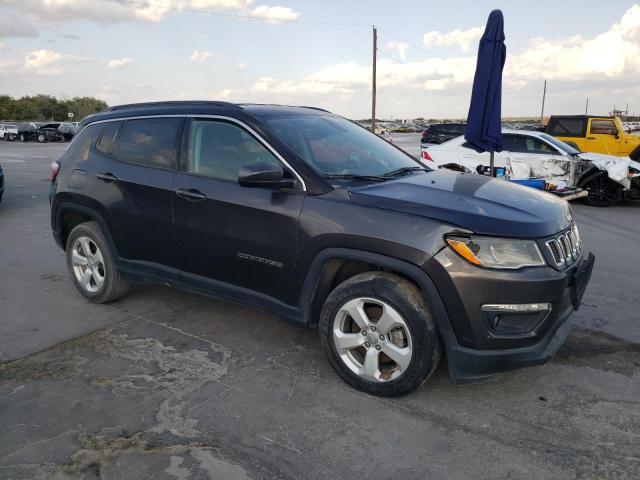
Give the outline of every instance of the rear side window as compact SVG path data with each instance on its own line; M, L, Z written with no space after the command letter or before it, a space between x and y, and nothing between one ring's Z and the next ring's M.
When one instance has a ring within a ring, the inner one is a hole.
M243 166L260 162L275 164L280 164L273 154L256 139L238 126L223 122L194 120L191 125L190 133L187 172L217 179L231 181L237 181L239 171Z
M170 169L174 169L177 164L177 153L178 137L183 120L182 118L149 118L126 121L122 130L117 154L117 158L123 161L136 164Z
M76 136L68 148L65 155L73 161L81 161L88 160L90 146L95 143L96 140L102 129L102 125L98 124L94 124L83 129L81 133Z
M114 143L118 130L123 122L108 122L104 128L96 145L96 148L104 153L109 154L113 152Z
M546 133L547 133L553 136L576 137L581 137L585 136L586 130L586 118L552 118L548 126Z

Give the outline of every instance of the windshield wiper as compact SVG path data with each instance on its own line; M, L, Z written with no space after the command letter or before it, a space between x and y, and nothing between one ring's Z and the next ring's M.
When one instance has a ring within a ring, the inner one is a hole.
M392 177L401 175L409 173L416 171L429 171L427 168L419 166L413 166L411 167L404 167L384 174L384 177Z
M321 176L326 179L333 179L354 180L371 181L376 182L380 182L388 180L389 178L382 176L366 175L344 174L325 174Z

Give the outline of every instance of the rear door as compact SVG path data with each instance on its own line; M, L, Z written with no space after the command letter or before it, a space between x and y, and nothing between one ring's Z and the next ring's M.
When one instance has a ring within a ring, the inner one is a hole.
M249 289L275 298L286 303L293 303L293 293L299 217L304 199L303 190L276 190L268 188L245 188L238 184L238 172L242 166L259 162L274 162L287 168L264 142L242 126L229 121L213 119L192 119L189 130L183 164L175 180L173 201L178 251L183 281L207 289L212 281Z
M178 275L178 265L173 231L171 206L172 186L177 167L179 143L184 122L184 117L151 117L115 122L107 122L97 142L93 153L97 159L97 165L87 196L100 209L121 258L129 261L139 269L151 274L164 271Z
M591 118L589 121L589 127L586 142L586 151L616 155L619 153L618 131L613 119L603 119Z

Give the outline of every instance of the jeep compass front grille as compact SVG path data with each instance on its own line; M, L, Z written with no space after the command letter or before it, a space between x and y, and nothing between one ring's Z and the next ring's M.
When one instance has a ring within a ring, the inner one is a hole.
M571 228L547 241L546 245L550 253L554 263L557 268L565 268L576 262L579 258L582 252L582 246L577 226L574 224Z

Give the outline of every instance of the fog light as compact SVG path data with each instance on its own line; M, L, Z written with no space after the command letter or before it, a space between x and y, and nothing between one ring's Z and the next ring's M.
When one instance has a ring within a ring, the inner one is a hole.
M481 308L484 317L488 324L490 330L497 334L506 335L520 335L530 333L539 325L544 321L551 311L552 307L550 303L532 303L530 304L485 304Z

